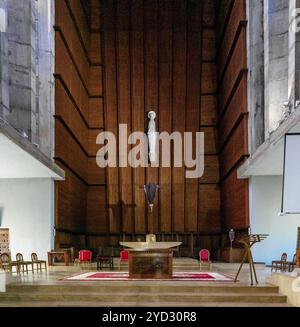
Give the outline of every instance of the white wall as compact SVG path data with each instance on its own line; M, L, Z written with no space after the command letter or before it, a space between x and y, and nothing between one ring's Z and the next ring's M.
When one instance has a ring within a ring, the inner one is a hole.
M300 215L294 215L278 216L278 214L281 210L282 192L282 176L260 176L250 178L250 216L251 232L254 233L270 234L267 240L260 244L255 245L253 248L254 261L259 262L265 262L269 265L272 260L278 260L283 252L287 252L290 260L292 260L297 244L297 230L300 225Z
M2 223L1 228L9 228L10 232L10 247L13 258L15 257L16 253L20 252L24 255L24 259L30 259L31 252L36 252L42 260L47 258L47 253L53 246L54 203L54 182L50 179L0 179L0 213L2 210Z

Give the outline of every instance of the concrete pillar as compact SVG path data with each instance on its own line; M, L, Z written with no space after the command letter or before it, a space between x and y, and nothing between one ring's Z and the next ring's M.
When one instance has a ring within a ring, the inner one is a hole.
M288 71L289 75L288 84L289 106L291 111L300 106L300 33L299 26L300 4L300 0L290 0L289 15L289 67Z
M35 0L10 0L7 2L8 8L8 39L10 91L10 114L9 121L11 125L20 131L24 131L28 136L30 140L35 140L36 130L35 122L36 106L36 44L35 40L36 30L36 19Z
M249 75L248 88L248 103L250 116L250 138L249 136L251 153L254 153L257 148L265 141L265 127L264 120L265 100L264 89L265 85L264 74L264 12L264 0L247 0L248 31L248 36L247 38L248 42L247 46L248 58Z
M54 153L54 119L53 117L55 113L54 92L55 88L54 87L54 44L55 44L53 27L55 22L55 2L52 0L39 0L37 3L37 28L38 32L37 39L37 111L38 115L36 120L37 124L38 143L41 151L49 157L53 157Z
M268 138L269 134L279 126L283 113L283 105L288 99L288 77L289 55L289 0L264 0L264 12L265 56L265 137Z
M7 0L0 0L0 118L6 121L8 120L9 110L9 88L8 67L8 50L7 27Z
M9 82L9 86L3 92L7 98L2 97L8 102L9 114L7 117L9 124L23 134L25 132L31 142L35 144L43 153L49 157L53 158L54 136L54 79L53 75L54 71L54 8L55 2L51 0L0 0L0 7L2 2L7 4L8 21L7 36L8 71L4 74ZM3 77L1 81L6 81Z

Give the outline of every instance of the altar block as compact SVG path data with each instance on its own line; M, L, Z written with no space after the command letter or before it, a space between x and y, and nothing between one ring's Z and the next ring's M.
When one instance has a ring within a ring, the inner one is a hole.
M171 279L173 274L173 252L171 249L167 249L163 250L162 249L158 250L149 250L143 251L129 250L129 278L136 279Z

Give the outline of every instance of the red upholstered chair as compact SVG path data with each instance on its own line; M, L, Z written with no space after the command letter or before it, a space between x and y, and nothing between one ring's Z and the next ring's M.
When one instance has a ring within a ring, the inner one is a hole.
M86 250L83 250L79 251L79 258L80 262L91 262L92 258L92 251Z
M120 253L119 268L120 271L121 269L121 265L122 263L126 263L127 265L129 258L129 254L127 250L122 250Z
M199 258L200 266L200 270L202 270L202 266L208 266L210 271L212 270L212 263L210 259L210 254L209 250L205 249L203 249L199 251Z
M79 258L75 259L75 263L77 263L81 265L82 264L90 264L92 260L92 253L93 255L92 251L86 250L82 250L80 251L79 252L78 257Z

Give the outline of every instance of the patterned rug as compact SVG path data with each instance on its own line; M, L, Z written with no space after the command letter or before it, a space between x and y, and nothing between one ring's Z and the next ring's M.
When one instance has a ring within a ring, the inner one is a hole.
M234 279L228 276L219 273L211 272L207 273L201 272L202 273L192 272L174 272L172 280L165 280L168 281L188 281L211 282L233 282ZM89 272L65 278L62 280L75 281L121 281L140 280L138 279L130 279L128 272Z

